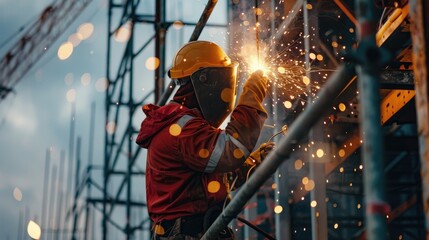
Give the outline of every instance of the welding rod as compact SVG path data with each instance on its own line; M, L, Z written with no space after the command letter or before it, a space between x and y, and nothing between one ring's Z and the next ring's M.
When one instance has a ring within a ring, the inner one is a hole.
M259 28L258 11L258 0L255 0L255 13L256 21L255 26L256 40L257 54L258 68L259 66Z

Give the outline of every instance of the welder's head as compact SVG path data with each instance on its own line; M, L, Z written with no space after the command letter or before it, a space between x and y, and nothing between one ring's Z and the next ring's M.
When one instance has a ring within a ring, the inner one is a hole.
M213 127L219 127L233 109L235 103L236 93L237 64L230 59L220 46L214 43L207 41L194 41L186 44L177 52L174 58L172 67L168 73L169 77L173 79L176 84L180 86L173 99L174 100L182 103L189 108L198 107L201 111L203 116Z

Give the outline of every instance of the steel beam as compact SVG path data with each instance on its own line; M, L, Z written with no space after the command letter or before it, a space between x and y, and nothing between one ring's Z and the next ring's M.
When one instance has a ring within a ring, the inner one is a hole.
M426 222L426 239L429 239L429 91L428 86L429 49L428 45L429 37L429 19L428 15L429 5L427 1L419 0L411 0L410 2L411 28L413 47L413 61L415 76L416 104L419 141L421 168L422 187L423 195L423 200Z
M381 89L385 89L410 90L414 90L414 75L412 70L385 70L381 72L380 86L381 84Z
M349 19L354 25L357 25L357 21L356 18L346 5L340 0L334 0L334 2L343 12Z

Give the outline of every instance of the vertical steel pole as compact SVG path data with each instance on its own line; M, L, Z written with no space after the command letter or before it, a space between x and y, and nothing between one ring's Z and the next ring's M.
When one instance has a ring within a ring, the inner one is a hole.
M415 80L417 120L419 139L419 147L421 166L422 190L425 219L426 219L426 239L429 239L429 119L429 92L428 85L429 49L428 45L429 37L429 16L428 18L429 4L425 0L412 0L409 2L411 21L411 31L413 51L413 60Z
M291 238L290 206L288 200L288 179L286 174L288 171L286 164L281 164L277 170L274 175L274 180L276 187L274 190L274 204L281 206L283 210L281 212L274 215L275 227L275 233L276 239L290 240ZM280 112L280 108L279 104L272 103L272 108L274 112L273 117L273 122L275 126L273 133L274 134L282 130L282 122L279 116ZM276 18L272 17L270 26L271 32L271 36L275 36L276 32ZM270 43L273 49L272 48L273 55L271 56L276 56L277 52L277 45L273 42ZM273 98L276 103L279 97L275 89L275 85L273 83ZM275 14L276 8L276 1L271 1L271 12ZM275 143L278 144L278 139ZM273 41L273 38L269 38Z
M58 226L57 227L55 234L56 234L55 239L60 239L61 232L62 233L64 237L62 221L63 222L62 216L63 208L62 203L63 205L63 185L64 175L65 151L61 150L60 156L59 173L59 178L57 186L57 211L56 222Z
M73 214L72 231L72 240L76 240L77 239L77 235L76 234L78 226L77 227L78 221L78 200L79 194L80 188L79 190L80 172L80 166L81 158L80 160L81 144L81 139L79 136L77 139L76 155L76 159L75 180L75 190L74 194L73 205L71 213Z
M69 138L68 161L68 166L67 171L68 169L67 178L67 184L65 202L65 208L68 209L69 207L69 202L71 197L70 194L73 191L72 186L73 170L74 146L75 122L76 106L76 102L72 102L71 105L71 110L70 127ZM67 215L65 221L65 225L64 223L65 230L69 228L68 220L70 219Z
M44 235L45 234L47 229L46 218L46 210L48 190L49 181L50 159L50 149L47 149L46 154L44 175L43 190L42 206L41 221L42 235Z
M156 1L155 29L156 27L155 53L155 57L159 60L160 64L155 73L155 102L159 101L161 97L165 87L165 77L164 79L165 71L165 45L166 29L165 22L166 4L165 0Z
M127 49L128 53L127 54L131 59L129 62L129 70L128 109L128 113L127 134L128 138L127 145L127 166L125 178L127 183L126 198L126 221L125 232L127 240L134 239L134 231L131 225L132 219L131 215L132 213L132 207L131 203L132 197L132 183L133 149L134 141L132 140L134 131L133 132L132 122L134 110L135 106L133 98L133 81L134 66L133 62L134 48L135 33L134 29L135 27L133 23L131 27L132 28L129 42L129 46ZM136 12L138 1L132 1L132 7L131 18L134 19ZM162 82L163 87L164 78L160 74L159 79L155 77L155 82ZM160 1L157 1L157 6L159 2L163 2L164 0ZM155 42L158 44L158 41Z
M107 233L108 235L107 227L108 221L107 217L108 211L107 199L108 195L108 191L107 191L110 173L109 172L110 158L108 150L112 146L109 146L109 141L107 133L105 129L104 134L104 153L103 186L103 198L102 221L102 239L107 240ZM112 38L111 40L112 30L112 10L114 5L113 0L109 0L108 12L107 41L106 71L106 77L110 84L111 81L110 68L111 47L112 43L111 44ZM105 93L105 126L107 126L110 112L110 94L108 88Z
M51 206L55 206L55 192L57 177L57 166L55 165L53 165L51 181L50 200L49 205ZM53 220L55 215L55 209L53 208L49 208L48 221L48 226L49 226L47 230L50 231L50 239L54 239L53 229L54 230L53 224L55 224ZM49 239L47 236L46 239Z
M87 170L86 168L87 177L85 185L87 186L87 199L91 199L91 187L92 185L91 180L91 175L93 160L93 148L94 140L95 118L95 103L94 101L91 105L91 111L89 139L89 144L88 161ZM84 240L88 240L88 233L90 228L92 233L93 232L94 232L93 226L90 227L90 215L92 215L92 212L88 202L86 202L85 226L84 231Z
M386 239L387 230L386 215L388 212L388 206L385 202L385 193L383 164L383 135L381 125L380 114L379 78L382 56L382 52L378 48L375 41L376 27L376 19L372 0L357 0L356 4L358 24L358 34L359 46L356 53L357 64L356 69L358 77L358 84L360 104L361 120L360 132L363 142L361 150L364 169L364 193L366 205L366 217L367 239L372 240L381 240Z
M325 199L326 195L325 168L324 158L316 158L312 157L312 150L307 154L309 161L309 178L316 183L310 193L311 211L311 222L312 240L324 240L328 239L327 214L326 203ZM305 62L306 76L313 81L313 77L311 74L310 53L311 49L310 42L311 39L310 26L318 29L317 8L313 8L311 18L310 20L309 11L307 7L308 1L304 0L302 7L304 22L304 34ZM321 147L323 142L323 137L321 131L323 126L320 121L310 130L309 137L309 141L316 141L316 148ZM309 82L311 83L307 85L307 90L308 94L307 99L307 104L311 104L313 100L311 91L312 81ZM324 150L325 151L329 150L325 147L328 144L323 144Z

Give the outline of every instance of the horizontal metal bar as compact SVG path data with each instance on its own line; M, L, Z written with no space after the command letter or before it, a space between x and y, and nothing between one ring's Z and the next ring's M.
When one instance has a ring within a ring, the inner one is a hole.
M131 201L129 202L125 200L116 199L116 200L111 199L93 198L87 198L86 201L90 203L99 203L103 204L105 201L107 204L118 205L122 205L126 206L126 205L142 207L147 207L147 204L141 202L137 202Z
M414 90L414 74L412 70L385 70L381 72L380 84L381 89L389 89L410 90Z

